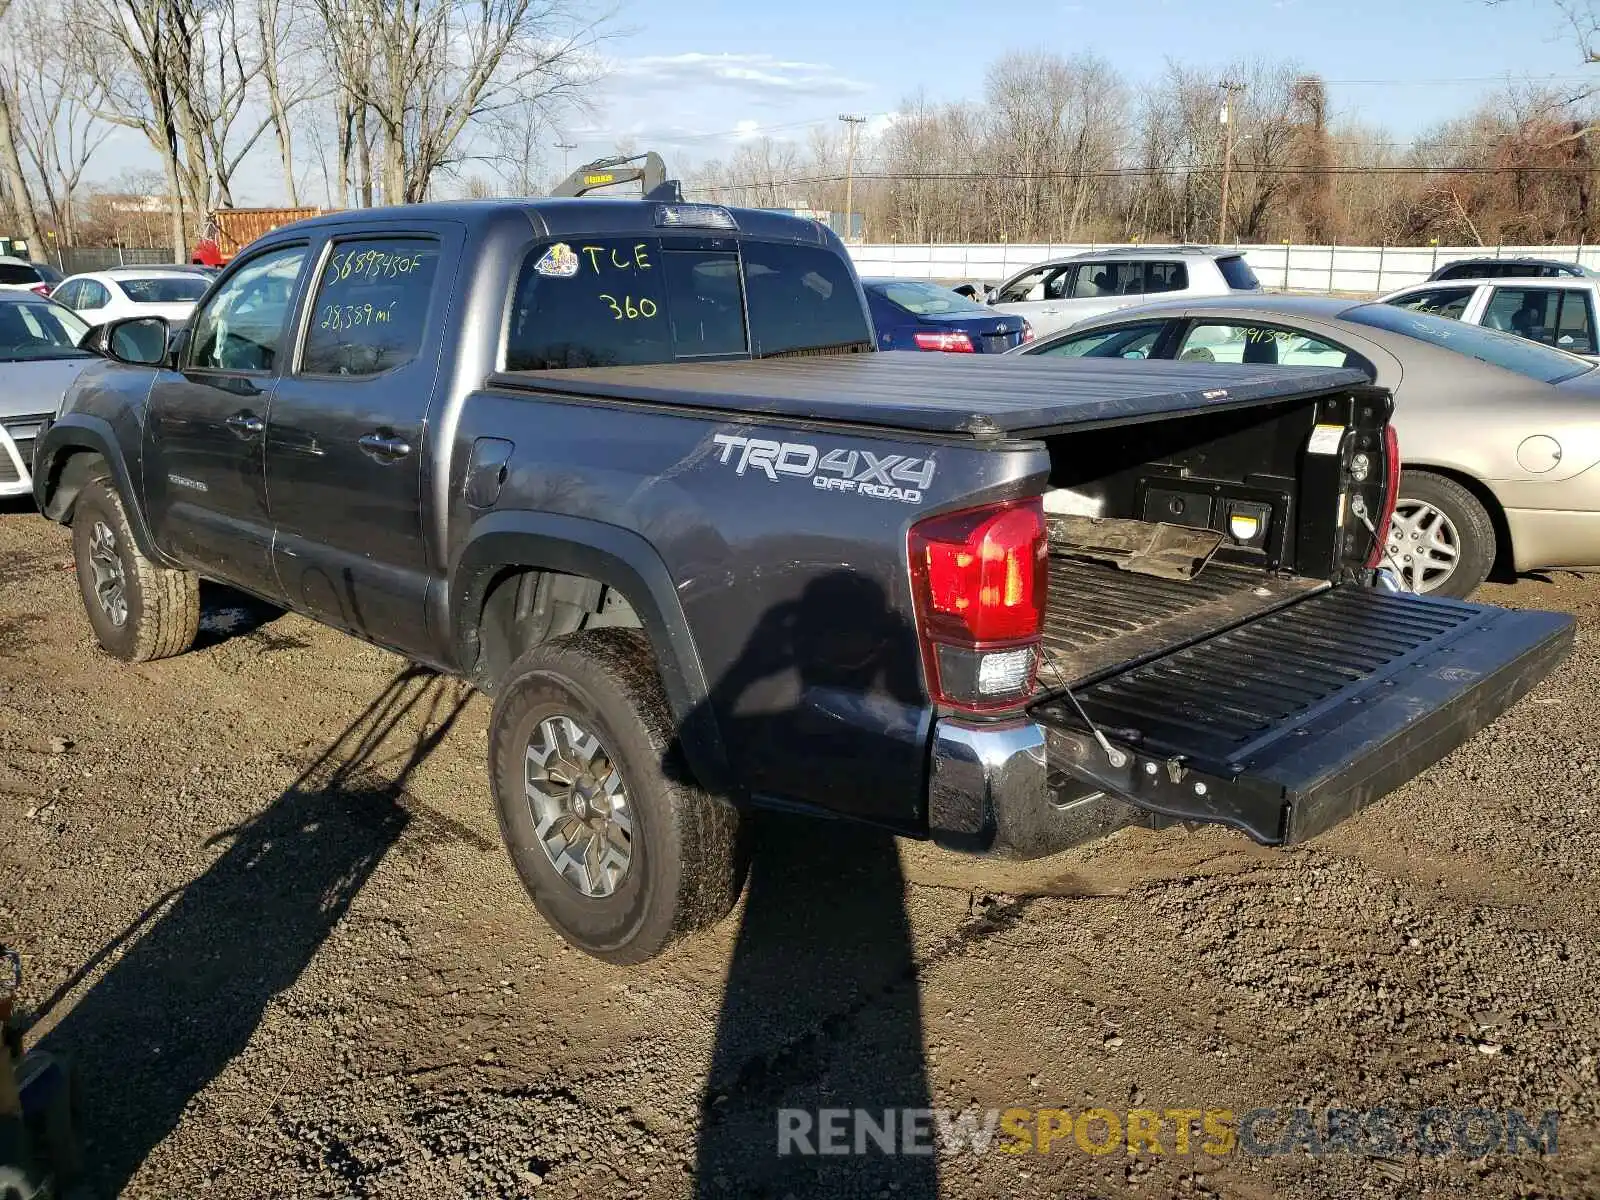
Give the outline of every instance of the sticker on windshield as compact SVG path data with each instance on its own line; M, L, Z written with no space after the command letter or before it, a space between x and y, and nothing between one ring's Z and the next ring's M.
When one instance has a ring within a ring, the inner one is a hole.
M541 276L559 278L570 278L576 276L579 270L580 261L576 252L567 243L559 242L550 247L535 265L535 272Z
M1340 425L1319 424L1314 427L1308 447L1308 453L1323 455L1337 454L1346 428Z

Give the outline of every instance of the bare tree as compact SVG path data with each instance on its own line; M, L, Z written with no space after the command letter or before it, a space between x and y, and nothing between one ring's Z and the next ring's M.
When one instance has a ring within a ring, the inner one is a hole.
M9 70L0 70L0 181L3 185L6 200L18 223L20 232L28 241L31 252L38 253L45 250L32 198L23 169L19 147L22 133L21 106L18 96L21 79L19 74ZM11 37L12 0L0 0L0 36Z
M379 135L384 198L394 204L422 199L434 174L468 158L463 144L470 133L512 108L549 113L574 97L596 74L597 60L592 52L608 17L579 7L583 0L352 0L319 0L330 37L340 43L335 52L355 145L362 145L360 124L370 115Z

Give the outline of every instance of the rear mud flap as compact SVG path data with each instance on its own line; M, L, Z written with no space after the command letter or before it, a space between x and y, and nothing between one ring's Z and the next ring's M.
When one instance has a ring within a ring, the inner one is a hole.
M1485 727L1545 677L1570 651L1576 622L1565 614L1497 609L1451 601L1343 587L1314 595L1264 617L1095 683L1076 693L1086 712L1114 744L1109 759L1064 697L1040 702L1032 715L1045 728L1050 772L1168 818L1229 825L1268 845L1296 843L1321 832L1407 781Z

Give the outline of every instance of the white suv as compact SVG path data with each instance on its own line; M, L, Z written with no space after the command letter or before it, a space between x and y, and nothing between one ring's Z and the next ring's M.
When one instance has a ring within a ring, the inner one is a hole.
M1153 299L1166 300L1261 291L1259 282L1240 251L1196 246L1134 247L1086 253L1029 267L988 292L987 301L995 310L1024 316L1040 338L1086 319Z

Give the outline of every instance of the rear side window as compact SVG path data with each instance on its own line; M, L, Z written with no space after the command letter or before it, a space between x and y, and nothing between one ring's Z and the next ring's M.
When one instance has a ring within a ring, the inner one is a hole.
M1090 298L1141 293L1144 287L1144 262L1127 262L1086 263L1078 266L1076 277L1068 298Z
M1229 288L1235 291L1256 291L1260 289L1259 280L1245 259L1241 256L1236 255L1215 259L1217 266Z
M819 247L757 242L744 244L744 267L749 309L751 354L762 357L812 350L829 350L869 346L873 336L852 274L840 256Z
M1152 262L1147 265L1145 292L1149 294L1185 290L1188 286L1188 282L1186 266L1180 262Z
M380 374L412 362L422 345L440 254L439 244L430 238L367 238L336 243L323 266L317 287L299 370L301 374L358 377ZM205 281L196 280L203 293Z
M1499 287L1495 291L1484 317L1484 325L1575 353L1595 354L1595 330L1587 292L1575 289L1544 287L1513 288Z

